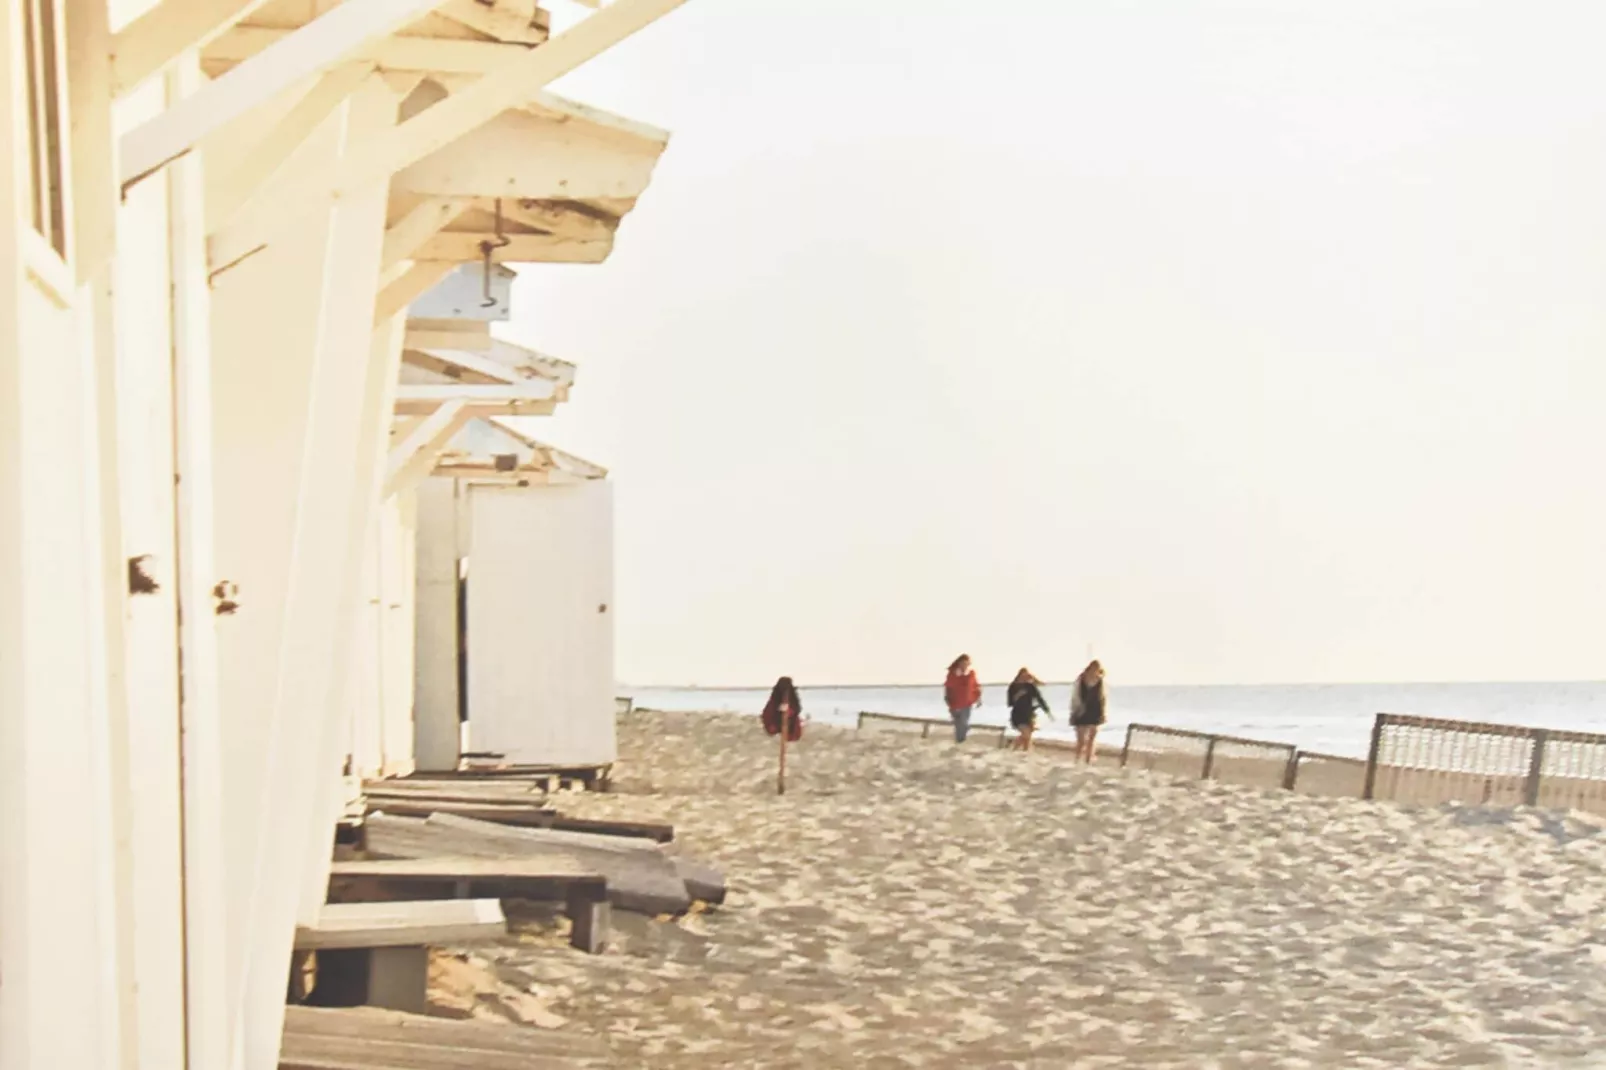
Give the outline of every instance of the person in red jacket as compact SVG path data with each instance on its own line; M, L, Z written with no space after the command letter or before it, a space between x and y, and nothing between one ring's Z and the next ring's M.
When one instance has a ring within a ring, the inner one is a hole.
M799 741L802 733L802 705L792 678L783 676L775 684L761 717L762 724L767 734L774 736L781 733L783 723L786 727L786 739L791 742Z
M981 703L981 689L968 655L962 654L949 666L945 686L945 699L953 722L956 743L963 743L967 737L972 713Z

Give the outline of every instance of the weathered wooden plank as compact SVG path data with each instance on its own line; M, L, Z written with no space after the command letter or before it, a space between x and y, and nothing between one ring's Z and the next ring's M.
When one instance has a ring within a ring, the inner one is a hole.
M353 1039L330 1036L307 1036L286 1033L283 1041L279 1070L567 1070L587 1064L562 1054L497 1051L376 1038Z
M606 876L609 900L616 908L653 915L685 913L692 903L685 884L671 862L649 841L503 826L438 812L425 820L425 825L445 832L456 845L472 840L521 858L554 861L563 860Z
M453 900L324 904L317 925L298 927L295 948L301 950L447 945L497 938L506 934L506 921L498 899L466 900Z
M492 859L460 857L358 860L332 863L332 877L407 880L520 881L524 880L603 881L602 877L594 870L570 858L508 858Z
M636 840L648 850L626 854L594 847L553 845L518 837L530 831L441 816L422 821L384 815L371 818L368 843L371 853L394 858L427 858L448 854L479 859L491 863L513 857L521 859L562 860L606 875L608 899L618 908L647 914L684 913L690 906L690 896L668 860L645 841Z
M412 817L427 817L438 812L496 824L590 834L606 837L662 843L673 840L673 826L661 824L582 819L570 817L543 806L502 802L484 802L424 794L394 795L376 793L368 795L370 812Z
M323 1008L291 1006L286 1011L285 1036L336 1038L353 1041L391 1040L423 1045L449 1046L468 1051L522 1054L569 1054L585 1057L604 1056L607 1051L606 1044L596 1037L577 1033L560 1033L478 1020L459 1020L369 1008Z

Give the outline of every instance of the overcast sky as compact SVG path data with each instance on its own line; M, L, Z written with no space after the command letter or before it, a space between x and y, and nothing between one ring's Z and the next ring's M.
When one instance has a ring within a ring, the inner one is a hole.
M993 680L1027 663L1044 677L1069 677L1092 645L1118 683L1554 679L1606 677L1606 63L1606 5L1475 0L1079 0L1073 3L795 0L695 0L554 88L675 134L606 266L525 268L512 337L580 364L573 401L538 433L613 469L617 496L618 673L625 683L758 684L788 671L806 683L930 682L961 649Z

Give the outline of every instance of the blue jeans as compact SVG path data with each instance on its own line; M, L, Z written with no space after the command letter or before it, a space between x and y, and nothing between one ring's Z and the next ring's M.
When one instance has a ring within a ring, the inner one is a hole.
M956 743L963 743L968 734L973 707L967 707L949 712L953 721L955 738Z

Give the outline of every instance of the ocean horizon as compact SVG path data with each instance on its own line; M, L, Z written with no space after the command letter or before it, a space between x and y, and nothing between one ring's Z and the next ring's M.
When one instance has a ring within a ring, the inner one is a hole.
M1102 741L1113 742L1134 722L1293 744L1305 750L1357 757L1365 756L1373 718L1382 712L1577 731L1606 733L1606 681L1558 681L1554 682L1135 685L1110 685L1108 723ZM941 683L862 686L803 686L798 690L807 716L821 723L851 727L861 711L946 720ZM619 691L640 707L670 711L702 711L757 715L767 697L770 685L759 687L621 686ZM1040 724L1044 736L1068 736L1069 683L1055 681L1043 687L1054 718ZM1003 682L983 683L983 703L973 723L992 726L1007 723Z

